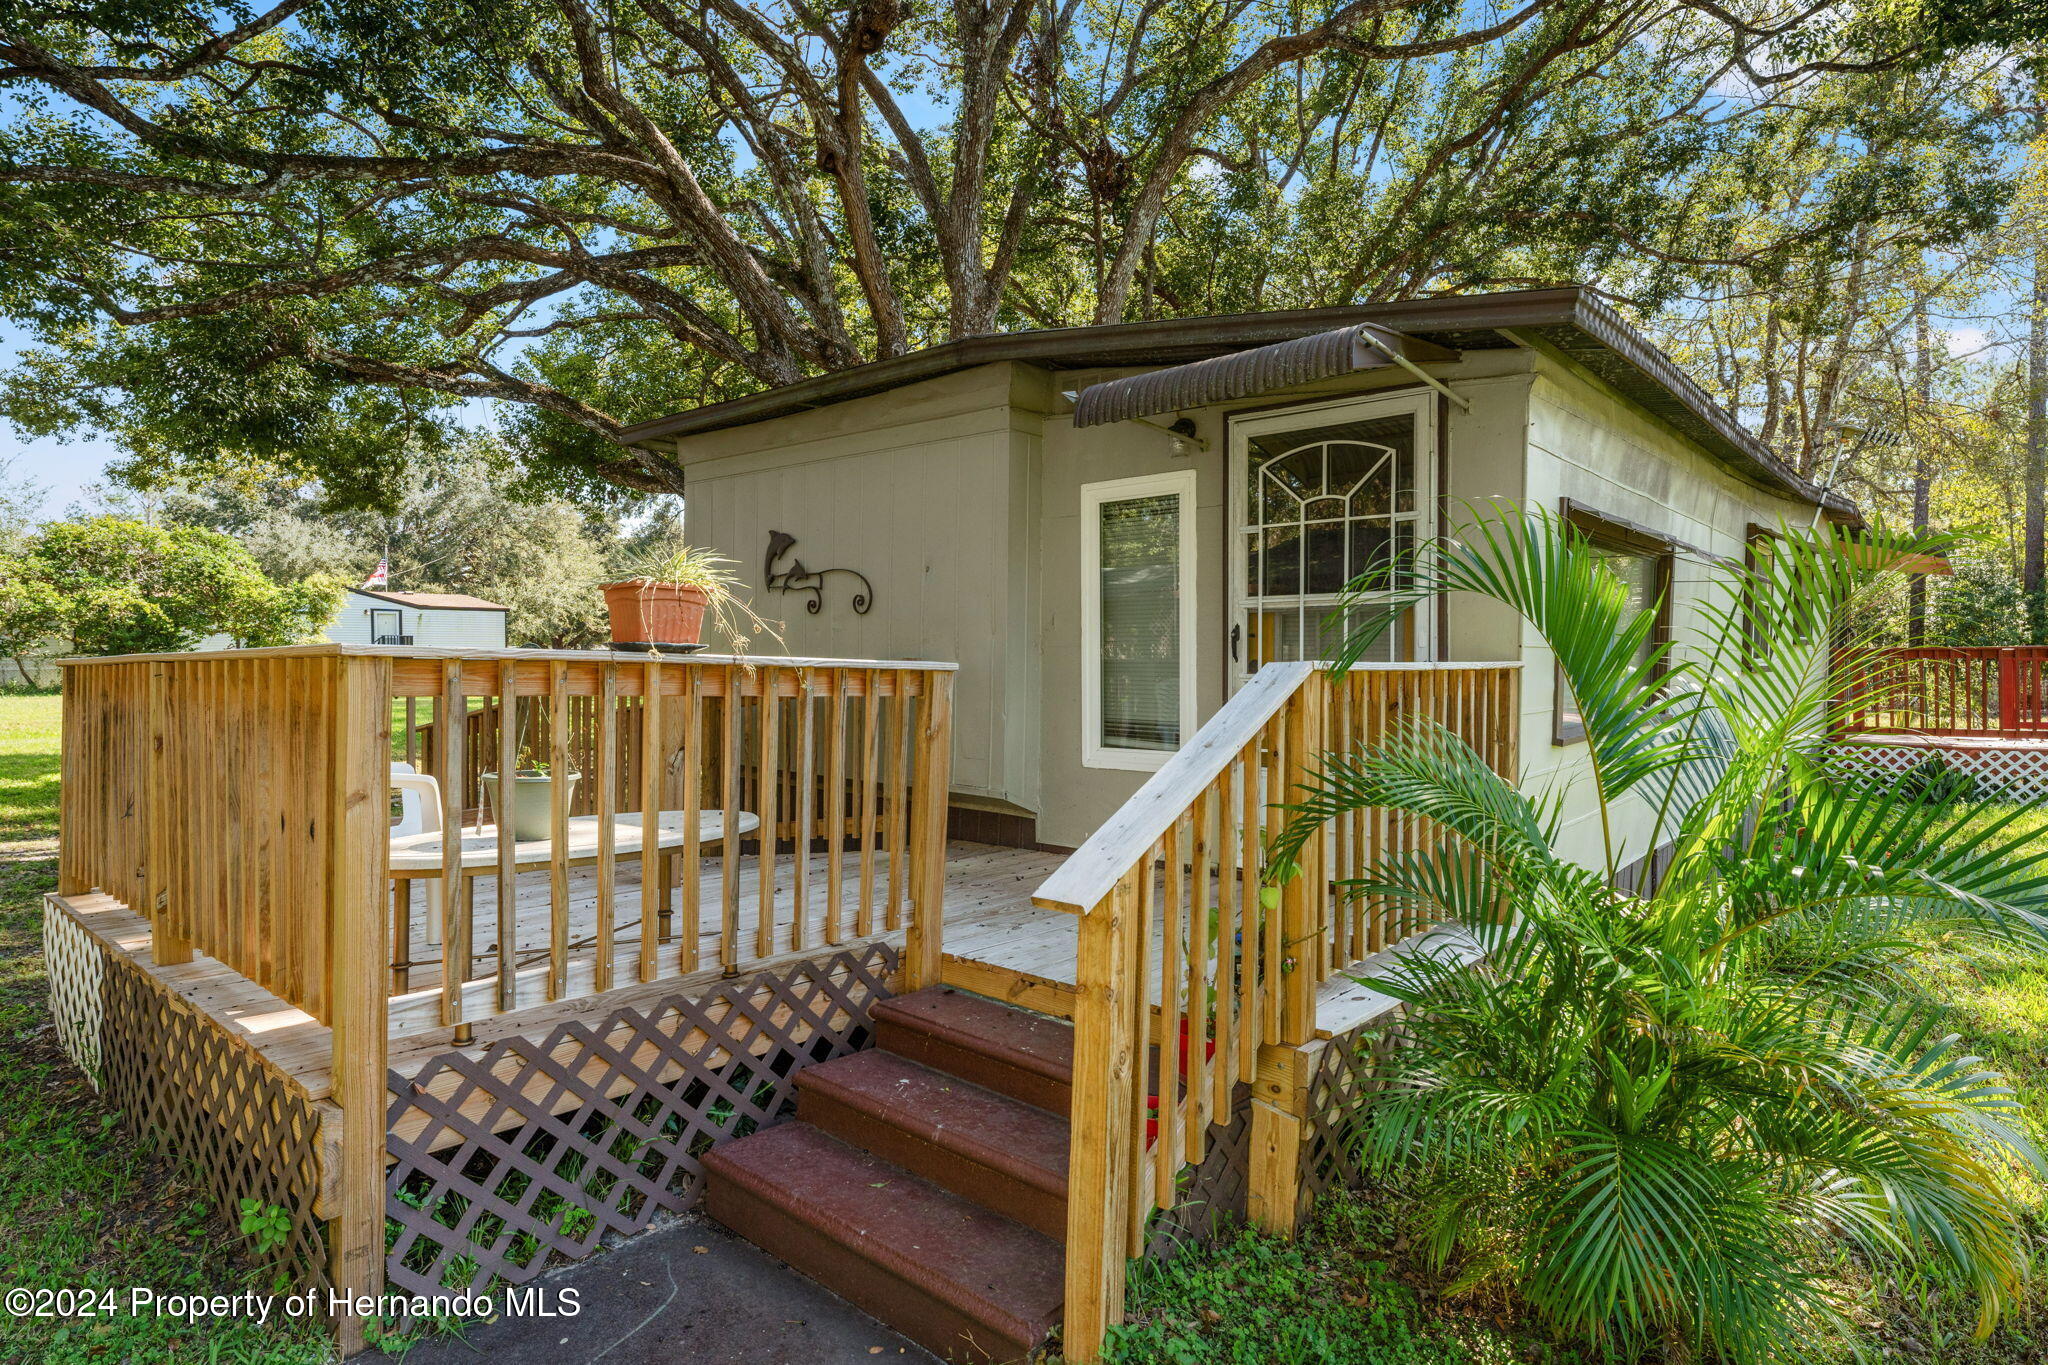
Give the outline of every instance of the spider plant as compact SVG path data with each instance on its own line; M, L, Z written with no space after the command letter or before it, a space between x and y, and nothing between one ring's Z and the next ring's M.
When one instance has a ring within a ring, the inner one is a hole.
M619 584L637 587L643 595L664 587L691 589L701 596L705 611L737 656L745 657L751 637L757 633L782 648L781 624L761 617L747 600L733 560L708 549L678 543L668 546L629 566Z
M1409 1045L1394 1051L1359 1131L1366 1164L1414 1189L1426 1248L1465 1285L1509 1290L1560 1329L1616 1349L1750 1361L1793 1359L1852 1329L1820 1270L1831 1251L1945 1259L1976 1290L1983 1333L2015 1302L2027 1259L2004 1180L2014 1161L2038 1165L2008 1086L1939 1031L1905 974L1935 940L2043 939L2048 877L2013 817L1965 795L1854 779L1829 762L1828 743L1865 654L1841 632L1892 565L1946 548L1942 536L1785 530L1753 567L1701 558L1691 622L1673 645L1651 644L1653 612L1630 609L1626 589L1573 530L1552 516L1486 508L1468 530L1352 586L1359 595L1397 582L1415 603L1443 591L1475 594L1509 606L1545 641L1584 718L1588 763L1574 786L1599 808L1599 849L1565 855L1560 788L1505 780L1449 730L1413 725L1371 749L1326 755L1273 843L1277 876L1332 814L1373 805L1423 816L1454 836L1438 850L1390 855L1338 893L1390 898L1469 929L1489 952L1476 971L1415 950L1383 988L1406 1002ZM1631 859L1668 844L1669 866L1651 888L1621 872ZM1375 623L1345 642L1344 667L1371 647Z

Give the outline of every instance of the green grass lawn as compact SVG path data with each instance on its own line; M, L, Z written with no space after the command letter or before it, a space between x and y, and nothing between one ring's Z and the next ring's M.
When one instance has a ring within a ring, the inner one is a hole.
M141 1285L163 1292L266 1290L240 1258L239 1238L225 1232L199 1191L135 1140L58 1049L49 1027L40 943L40 897L55 886L58 698L0 694L0 1234L0 1288L121 1290ZM86 1321L0 1317L0 1362L110 1362L192 1361L270 1365L322 1361L333 1354L315 1323L206 1322L198 1326L126 1314Z

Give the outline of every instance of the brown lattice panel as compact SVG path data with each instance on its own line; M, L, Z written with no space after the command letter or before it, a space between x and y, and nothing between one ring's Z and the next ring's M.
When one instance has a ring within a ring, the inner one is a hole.
M1155 1214L1148 1229L1146 1256L1156 1260L1169 1259L1190 1246L1210 1243L1245 1222L1250 1181L1250 1146L1251 1108L1249 1087L1241 1084L1234 1089L1228 1122L1212 1124L1208 1132L1204 1158L1198 1166L1184 1167L1177 1177L1178 1202Z
M1320 1051L1308 1090L1308 1133L1300 1167L1303 1206L1331 1190L1358 1185L1363 1175L1357 1155L1364 1111L1375 1084L1381 1061L1398 1040L1398 1024L1390 1017L1368 1027L1332 1038Z
M430 1293L533 1280L550 1262L587 1256L607 1235L628 1236L643 1229L659 1214L691 1207L702 1192L701 1155L712 1147L793 1113L795 1073L866 1045L871 1004L887 996L899 956L889 944L873 945L731 982L697 999L672 995L647 1011L621 1007L598 1021L563 1022L541 1037L506 1037L473 1054L455 1050L432 1056L411 1079L392 1073L387 1194L387 1279L395 1290Z
M51 900L44 901L43 943L49 987L49 1006L57 1037L65 1052L96 1089L101 1083L102 993L106 954L97 940L65 910Z
M264 1260L298 1288L317 1289L328 1283L325 1228L315 1209L320 1189L319 1118L312 1104L261 1058L119 954L106 954L103 982L102 1081L109 1102L177 1164L190 1172L231 1228L238 1225L244 1198L286 1211L289 1234Z

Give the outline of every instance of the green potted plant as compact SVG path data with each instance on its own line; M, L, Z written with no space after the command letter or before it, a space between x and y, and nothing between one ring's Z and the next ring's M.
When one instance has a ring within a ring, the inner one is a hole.
M530 744L522 743L517 755L510 802L505 802L500 795L500 773L484 772L480 780L489 805L498 822L503 824L509 803L511 824L517 841L540 840L552 837L552 787L557 780L565 784L564 804L572 799L581 774L572 771L558 775L553 773L549 763L535 752Z
M779 633L737 594L738 582L730 559L701 548L681 546L641 566L637 574L601 585L610 619L613 642L625 644L695 645L701 642L704 619L708 614L739 648L754 630L779 641Z

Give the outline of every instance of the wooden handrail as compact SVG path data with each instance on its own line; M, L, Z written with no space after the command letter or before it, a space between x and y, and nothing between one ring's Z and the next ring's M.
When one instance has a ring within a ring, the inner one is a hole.
M1287 662L1264 666L1178 750L1105 822L1040 885L1032 899L1041 907L1082 915L1104 900L1132 866L1185 812L1191 799L1213 781L1321 667L1310 662Z
M1415 719L1433 719L1462 736L1496 771L1513 776L1518 746L1516 664L1364 665L1336 674L1313 662L1266 665L1036 891L1035 903L1078 915L1063 1345L1068 1360L1091 1361L1123 1309L1125 1264L1144 1249L1149 1218L1181 1199L1180 1169L1201 1163L1209 1144L1232 1120L1241 1096L1291 1067L1317 1030L1317 988L1355 962L1427 927L1405 909L1378 901L1339 901L1332 884L1358 878L1381 855L1429 851L1448 836L1418 818L1387 811L1349 811L1301 848L1299 874L1274 891L1264 884L1266 849L1281 806L1308 781L1326 751L1380 744ZM1253 1220L1290 1229L1299 1199L1299 1143L1257 1136L1273 1107L1255 1104L1253 1150L1274 1157L1254 1160L1246 1203Z
M67 656L53 661L60 666L90 666L164 659L190 662L228 659L301 658L345 656L390 658L396 660L457 660L467 662L539 662L560 661L593 663L646 664L651 657L647 652L603 649L461 648L438 646L395 646L330 642L223 650L162 652L107 656ZM776 656L700 653L654 655L659 663L790 668L836 668L958 672L960 664L950 661L837 658L817 656Z
M1288 662L1264 665L1197 732L1039 886L1033 897L1035 905L1081 915L1104 899L1133 861L1185 813L1189 798L1209 784L1232 762L1241 746L1259 733L1308 679L1327 666L1313 662ZM1376 663L1356 665L1353 670L1383 673L1434 673L1476 670L1520 670L1519 662Z

